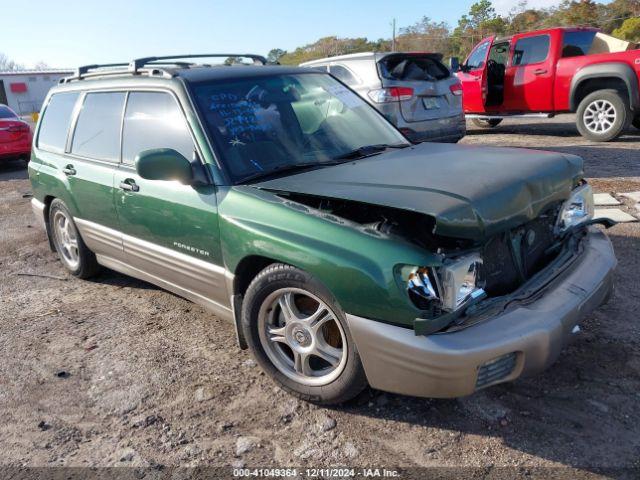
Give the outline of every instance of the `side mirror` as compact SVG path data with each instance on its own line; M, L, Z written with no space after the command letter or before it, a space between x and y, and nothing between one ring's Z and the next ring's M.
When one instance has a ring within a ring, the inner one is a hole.
M450 70L453 72L457 72L461 70L460 62L458 57L451 57L450 60Z
M135 161L135 167L138 174L142 178L150 180L176 180L184 184L191 184L194 178L191 164L188 159L174 149L166 148L152 149L143 151L136 156Z

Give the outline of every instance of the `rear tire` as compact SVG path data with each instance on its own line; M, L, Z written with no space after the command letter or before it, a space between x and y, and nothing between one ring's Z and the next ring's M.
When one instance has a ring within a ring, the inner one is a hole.
M576 123L578 131L583 137L596 142L605 142L610 141L620 136L632 121L632 113L628 101L615 89L603 89L589 94L580 102L576 114Z
M241 327L249 348L260 367L286 391L306 401L319 404L339 404L354 398L368 385L357 349L349 331L345 316L329 291L309 274L292 266L281 264L272 264L259 273L249 286L243 300Z
M476 126L482 128L494 128L499 125L502 121L502 119L487 119L489 120L475 118L473 120L472 118L472 123Z
M71 214L63 202L59 199L54 199L51 204L49 210L49 224L54 246L65 268L73 275L79 278L86 279L95 275L99 272L100 267L93 252L90 251L81 237Z

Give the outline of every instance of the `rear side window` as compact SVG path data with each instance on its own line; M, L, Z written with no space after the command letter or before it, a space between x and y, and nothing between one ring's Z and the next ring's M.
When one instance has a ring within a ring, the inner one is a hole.
M450 75L448 68L435 58L427 56L413 56L391 55L379 61L380 73L383 78L391 80L422 81L428 81L441 80L449 77Z
M123 126L123 150L122 159L123 163L133 164L136 156L142 151L157 148L173 148L191 161L194 151L194 145L184 115L175 100L170 94L159 92L131 92L128 99Z
M109 161L119 161L120 153L120 135L121 121L125 97L125 93L120 92L87 93L80 112L74 133L71 152L74 154L90 158Z
M520 39L516 42L513 57L513 65L520 65L520 66L542 62L547 58L549 52L550 38L548 35L541 35L539 36L533 36Z
M344 83L348 85L353 85L361 83L357 77L344 66L336 65L329 65L329 72L338 79Z
M595 31L576 31L574 32L565 32L563 38L562 58L586 55L589 51L596 33Z
M10 109L4 105L0 105L0 119L15 118L16 118L16 114Z
M67 137L70 123L74 108L79 94L77 93L60 93L52 96L44 112L39 131L37 144L39 148L50 151L61 153L65 151Z

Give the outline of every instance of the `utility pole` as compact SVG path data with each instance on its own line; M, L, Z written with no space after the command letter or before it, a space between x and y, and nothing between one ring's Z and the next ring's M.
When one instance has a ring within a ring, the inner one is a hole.
M392 44L391 51L394 52L396 51L396 20L394 17L391 23L392 27Z

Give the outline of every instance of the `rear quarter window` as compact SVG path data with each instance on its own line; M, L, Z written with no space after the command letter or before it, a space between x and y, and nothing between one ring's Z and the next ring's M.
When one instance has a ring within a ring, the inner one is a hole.
M72 93L64 93L54 94L50 99L42 118L37 141L38 148L49 151L60 153L64 152L66 144L68 132L74 108L79 95L76 91Z
M98 93L87 93L82 108L79 114L73 138L71 152L74 154L94 159L118 162L120 157L120 132L125 96L125 92L102 92Z
M329 65L329 72L335 77L344 83L348 85L355 85L361 83L361 82L350 70L343 66L339 65Z
M562 57L565 58L586 55L589 51L593 42L596 32L594 31L575 31L573 32L565 32L563 36L563 40Z

